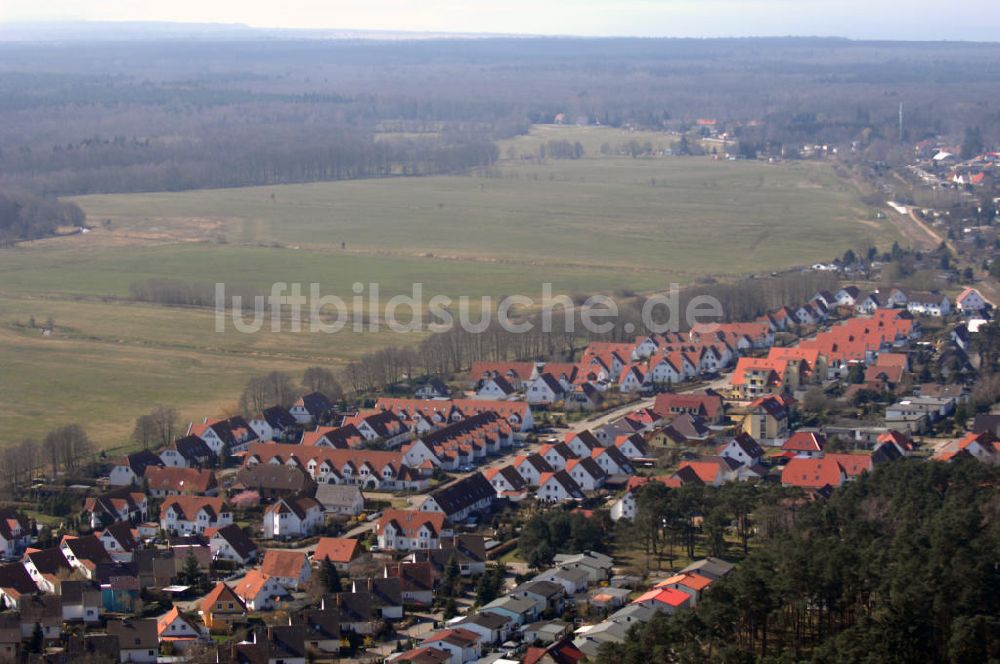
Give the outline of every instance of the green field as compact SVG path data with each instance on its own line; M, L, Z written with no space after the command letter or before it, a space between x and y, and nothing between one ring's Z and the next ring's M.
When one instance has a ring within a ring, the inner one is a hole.
M123 444L136 416L157 403L175 404L189 420L216 416L232 408L248 376L277 368L296 373L313 364L338 367L365 352L386 345L416 342L415 335L342 331L337 334L215 334L212 311L131 302L128 297L132 282L165 278L208 284L219 282L266 292L275 281L319 283L323 293L350 297L352 283L378 282L383 297L409 292L413 282L423 282L425 295L503 296L514 292L540 298L541 283L552 282L556 292L654 291L704 275L727 277L809 263L874 243L884 246L896 238L891 227L869 220L855 190L823 163L766 164L694 158L637 159L600 156L600 145L636 140L671 144L669 135L632 135L616 130L543 127L500 148L517 156L487 173L171 193L90 196L77 199L97 229L86 235L35 242L0 254L0 389L2 444L76 420L86 425L101 446ZM521 158L552 137L582 142L587 154L582 160L537 162ZM32 316L40 323L52 316L57 330L50 338L22 326Z

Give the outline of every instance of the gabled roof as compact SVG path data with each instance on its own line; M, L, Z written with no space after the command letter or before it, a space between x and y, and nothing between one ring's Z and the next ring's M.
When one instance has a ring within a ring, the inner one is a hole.
M168 447L175 450L179 453L190 463L197 463L213 457L214 455L211 449L204 440L195 435L190 435L177 439Z
M262 463L248 468L243 468L238 472L233 485L234 488L243 489L310 493L315 490L316 484L306 471L299 467L283 464L268 464Z
M133 473L138 477L143 477L147 467L152 466L163 466L163 462L158 455L149 450L143 450L138 452L128 455L122 463L132 469Z
M636 604L649 602L665 604L675 608L679 608L689 604L691 599L690 595L682 591L672 588L666 588L656 589L654 588L637 598L631 602Z
M22 595L38 592L38 589L25 567L19 563L11 563L9 564L0 565L0 587L7 595L12 595L16 598Z
M724 411L724 402L721 396L717 394L671 393L662 393L657 395L652 408L656 413L665 418L672 417L680 412L691 412L714 420Z
M274 549L266 549L260 569L265 576L273 576L285 578L298 578L303 570L309 563L306 556L306 552L302 551Z
M30 535L31 529L31 523L29 518L23 513L12 507L4 507L0 509L0 535L9 542L15 539L14 533L16 529L20 529L22 537Z
M224 499L220 497L210 497L185 495L167 497L162 504L160 512L161 518L165 516L168 509L172 507L182 520L194 520L200 510L205 509L215 520L224 510Z
M346 564L355 559L360 554L360 548L358 540L353 538L321 537L312 556L313 561L321 561L327 559L334 563Z
M826 486L835 487L840 486L842 479L843 469L835 459L823 458L810 458L796 457L789 460L782 470L781 479L782 484L788 486L795 486L808 489L818 489Z
M443 512L389 509L384 511L376 526L377 533L381 534L387 525L392 524L396 531L405 537L410 538L416 537L421 527L426 525L434 536L439 536L444 528L446 516Z
M57 546L42 550L32 549L27 550L24 557L31 562L40 574L57 574L61 572L71 572L73 568L66 559L60 547Z
M449 516L467 509L484 500L493 500L496 496L496 492L488 480L478 471L468 476L448 485L434 490L429 494L444 513Z
M116 636L123 651L137 649L150 650L158 650L159 644L157 625L157 621L153 619L144 619L140 620L109 620L105 629L109 635Z
M752 458L762 457L764 454L764 450L752 436L744 432L739 432L729 443L734 444L738 447L748 456Z
M264 589L270 577L259 569L255 568L249 570L245 576L238 582L234 590L237 595L248 601L257 597Z
M573 478L564 470L548 473L542 473L539 480L539 487L544 486L551 481L556 483L561 486L566 493L571 497L582 498L583 495L579 486Z
M293 496L289 497L282 497L265 509L265 513L272 513L279 514L283 512L295 514L300 519L306 518L309 510L315 507L320 507L320 503L313 498L306 496Z
M109 534L126 552L130 552L139 547L132 524L126 521L119 521L105 528L103 532Z
M313 392L303 396L295 402L294 407L304 408L314 419L320 419L328 411L333 408L334 404L323 394L319 392Z
M578 467L594 479L600 479L606 476L606 473L594 459L593 457L585 457L580 459L572 459L566 462L566 469L572 476L572 471Z
M151 491L173 491L203 494L218 487L214 472L210 470L201 470L193 468L158 467L152 466L147 468L144 476Z
M202 612L207 615L215 611L215 604L220 602L224 603L224 611L229 611L228 607L228 603L232 602L235 606L235 610L240 610L246 613L246 607L242 599L236 593L233 589L223 582L217 582L215 586L201 601L199 605Z
M505 466L489 468L485 472L485 477L492 482L494 477L498 475L504 479L511 487L515 491L519 491L525 489L527 484L523 478L512 465L506 465Z
M543 457L536 453L528 455L519 455L515 457L512 462L513 467L518 468L523 464L531 465L538 473L553 472L554 470L551 466Z
M246 558L258 549L256 545L237 524L230 524L212 531L206 530L206 535L210 537L218 537L227 542L232 549L242 558Z
M826 445L826 437L822 433L813 431L795 431L782 445L782 449L787 451L802 452L821 452Z
M297 425L297 422L288 410L282 406L278 405L267 408L266 407L258 417L267 422L272 428L280 431Z
M591 450L604 447L590 430L584 430L575 433L571 432L565 434L564 440L568 445L575 440L579 440L584 446Z
M868 454L827 453L825 453L825 458L835 461L839 464L844 471L847 477L856 477L865 472L871 472L873 463L873 456Z

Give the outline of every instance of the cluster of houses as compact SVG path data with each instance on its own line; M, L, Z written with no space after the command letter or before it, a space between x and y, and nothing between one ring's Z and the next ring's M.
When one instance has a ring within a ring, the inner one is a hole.
M545 406L560 404L566 410L595 410L611 387L624 394L648 391L658 386L665 387L715 374L733 365L739 355L752 349L768 347L774 340L774 331L766 323L730 323L696 327L688 333L653 334L639 337L632 343L592 342L585 349L577 363L474 362L471 372L476 398L503 400L522 399L530 405Z
M603 644L623 644L629 637L629 631L634 625L646 623L659 613L671 614L695 607L705 591L715 582L729 574L735 568L732 564L712 557L696 561L670 577L658 581L646 591L609 615L602 621L596 624L583 626L575 630L574 646L587 657L595 657ZM602 593L613 591L613 587L602 589Z
M413 649L389 656L386 662L417 664L425 662L438 662L442 664L465 664L481 661L506 662L554 662L575 664L585 657L577 647L573 623L558 619L570 605L587 605L601 611L614 611L626 603L631 592L628 588L614 584L612 558L596 552L585 552L577 554L560 554L555 557L554 566L517 585L498 598L465 615L450 620L439 630L426 637ZM532 644L517 660L505 659L518 644ZM489 660L483 660L485 649L497 650L499 654Z

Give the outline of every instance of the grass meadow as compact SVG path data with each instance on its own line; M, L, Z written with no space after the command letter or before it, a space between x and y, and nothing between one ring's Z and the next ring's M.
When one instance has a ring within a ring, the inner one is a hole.
M216 416L232 408L247 377L276 368L294 373L314 364L336 367L383 345L415 342L420 337L382 332L216 334L211 310L151 305L128 300L130 283L163 277L206 284L220 282L266 292L275 281L319 283L323 293L350 298L352 283L378 282L383 297L410 292L412 282L423 282L425 298L434 294L501 297L515 292L539 299L542 282L553 283L555 292L655 291L707 275L723 278L805 264L875 243L884 246L897 239L890 225L870 220L854 189L823 163L766 164L694 158L637 158L600 156L600 144L617 145L631 139L669 145L674 139L664 135L633 135L611 129L544 127L501 146L501 155L513 155L488 173L166 193L86 196L76 199L96 229L85 235L34 242L0 253L0 363L1 445L74 421L84 424L101 447L125 444L135 417L160 402L178 406L187 420ZM581 160L537 162L525 156L553 137L582 142L587 154ZM39 323L53 317L57 332L48 338L24 326L32 316Z

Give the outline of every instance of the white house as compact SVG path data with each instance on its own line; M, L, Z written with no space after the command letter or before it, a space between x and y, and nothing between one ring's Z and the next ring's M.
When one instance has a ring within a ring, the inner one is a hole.
M186 495L168 497L161 506L160 517L160 526L163 530L185 534L202 533L208 528L218 528L233 523L232 513L226 508L222 497L210 497Z
M545 444L540 447L538 452L545 460L553 470L564 470L568 461L579 457L564 443L557 443L555 444Z
M543 373L535 380L530 383L527 389L526 396L527 402L532 405L547 405L562 401L565 397L565 387L554 377L548 373Z
M637 364L631 364L623 370L619 378L619 390L623 393L634 393L642 390L646 382L646 375L642 367Z
M275 599L289 594L287 590L275 579L267 576L258 569L251 569L233 590L250 611L260 611L274 609L276 604Z
M513 396L516 392L515 387L500 375L495 375L481 381L476 390L476 397L481 399L500 400L505 400Z
M611 519L616 522L623 518L630 520L634 520L636 513L636 503L634 491L627 491L624 495L613 503L610 512Z
M315 533L324 525L323 509L321 504L313 498L304 496L279 498L275 503L268 506L264 511L262 537L266 539L286 539L306 537Z
M209 540L209 546L213 559L234 561L244 565L252 563L257 558L257 547L238 525L231 524L212 531Z
M536 454L526 456L520 455L514 458L512 465L530 487L538 487L542 473L552 472L555 470L540 455Z
M451 657L448 664L465 664L479 660L482 655L482 651L479 634L460 627L456 627L437 632L428 637L422 642L420 646L438 649L449 653Z
M938 293L916 293L910 295L907 305L907 309L910 313L937 317L946 316L951 313L951 304L949 299L946 295Z
M839 289L834 297L838 306L851 307L855 306L861 294L860 289L854 286L849 286Z
M956 305L963 315L968 316L978 315L990 306L986 299L975 288L966 288L956 299Z
M582 500L584 496L579 486L567 472L563 470L549 473L543 473L540 479L538 488L536 492L536 498L541 502L553 503L568 500Z
M174 649L182 651L209 637L201 629L181 614L175 605L171 610L157 620L157 630L160 643L170 643Z
M440 539L445 527L445 515L441 512L430 512L411 510L388 509L384 511L376 526L378 546L384 550L398 550L435 549L440 548Z
M517 470L511 466L508 465L497 468L492 468L485 471L485 475L487 479L495 489L498 496L505 496L513 500L518 500L526 496L527 483Z
M269 549L264 552L264 557L260 568L262 573L269 577L273 578L282 586L287 589L296 590L302 587L309 581L311 574L311 565L305 551Z
M719 451L719 455L736 461L745 466L752 466L761 462L764 455L764 449L748 434L741 432L724 446Z
M591 455L597 462L607 475L625 474L632 474L633 469L627 458L615 447L606 447L592 450Z
M0 508L0 550L8 557L14 558L19 556L33 539L31 533L31 523L27 516L15 509L7 507L8 508Z
M565 470L576 483L582 491L594 491L603 486L606 479L606 474L592 457L587 457L580 459L572 459L566 465Z
M159 456L148 450L144 450L129 455L116 462L109 474L109 482L111 486L120 487L140 483L147 467L151 465L162 467L163 463Z
M615 447L628 459L645 458L649 456L649 452L641 435L637 434L630 434L617 436L614 443Z

